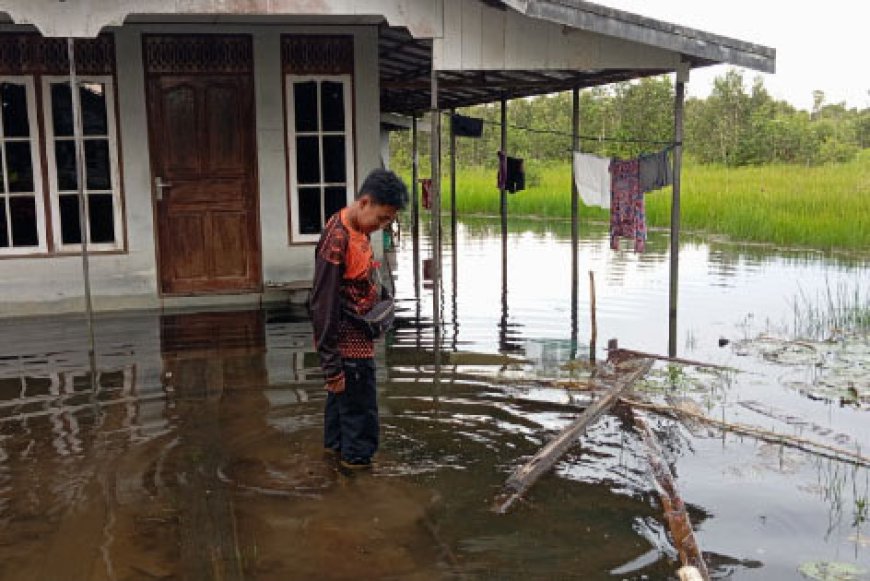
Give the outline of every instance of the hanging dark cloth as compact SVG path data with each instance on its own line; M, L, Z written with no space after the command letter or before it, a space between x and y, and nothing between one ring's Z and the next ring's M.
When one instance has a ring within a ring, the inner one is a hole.
M509 192L514 193L525 189L525 179L524 160L520 158L507 157L507 179L506 188Z
M641 192L648 192L673 184L673 175L672 166L669 159L669 152L671 148L669 147L658 152L649 154L643 154L639 156L639 179Z
M451 125L454 136L464 137L481 138L483 130L483 120L458 114L452 114L451 119Z
M499 165L497 183L498 188L514 193L525 189L525 179L524 160L520 158L508 157L503 151L498 151Z

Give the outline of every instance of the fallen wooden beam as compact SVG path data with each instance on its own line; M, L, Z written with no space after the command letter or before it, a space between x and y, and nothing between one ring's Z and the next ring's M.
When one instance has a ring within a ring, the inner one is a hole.
M662 504L662 509L681 562L684 567L693 567L704 581L709 580L709 575L699 547L695 538L690 519L678 490L671 470L664 458L658 439L645 421L636 414L632 413L635 424L647 448L647 457L653 482Z
M493 509L497 513L504 514L514 505L533 484L557 462L596 419L612 407L619 399L620 395L630 389L633 384L647 373L652 365L652 359L640 359L633 362L633 368L622 377L617 379L613 387L600 398L588 406L579 417L534 455L528 462L516 469L506 482L501 492L496 498Z
M701 361L676 357L672 357L650 353L628 349L617 347L609 350L608 354L608 358L614 358L617 360L628 358L647 358L675 363L686 365L716 369L725 371L740 372L736 368L709 363Z
M677 410L672 407L634 400L624 397L620 397L620 401L632 407L649 410L657 413L689 417L724 430L739 434L750 436L761 440L794 448L812 454L841 462L848 463L860 466L870 467L870 457L861 454L859 447L856 452L800 437L783 434L743 424L726 422L705 415L684 410Z

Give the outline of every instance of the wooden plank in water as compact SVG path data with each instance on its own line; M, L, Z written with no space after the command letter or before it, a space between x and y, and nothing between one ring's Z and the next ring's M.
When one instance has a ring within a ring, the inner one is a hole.
M612 388L599 399L588 406L579 417L548 443L526 463L515 470L507 480L501 492L496 498L493 510L500 514L506 513L541 476L546 472L575 444L577 440L595 420L612 407L618 400L621 394L630 389L633 384L647 373L652 365L652 359L641 359L633 361L633 368L622 377L618 378Z
M647 447L647 457L653 482L662 504L662 509L681 562L685 567L696 569L685 573L691 576L681 578L709 580L709 573L694 534L690 519L678 490L672 473L664 458L657 438L646 422L636 414L632 414L637 428Z

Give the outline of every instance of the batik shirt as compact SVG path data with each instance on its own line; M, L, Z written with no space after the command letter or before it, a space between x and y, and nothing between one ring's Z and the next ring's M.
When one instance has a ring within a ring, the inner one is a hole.
M634 248L636 252L643 252L647 233L645 217L644 192L640 189L639 174L639 159L625 160L613 159L610 164L611 184L611 208L610 241L611 249L619 250L619 237L634 239Z
M360 314L367 313L378 300L378 288L373 279L373 255L368 235L353 229L348 223L345 208L331 217L325 226L315 250L315 270L310 305L314 331L314 341L321 360L321 366L327 379L332 379L342 375L342 362L344 358L371 358L375 355L373 341L358 327L341 314L343 304Z

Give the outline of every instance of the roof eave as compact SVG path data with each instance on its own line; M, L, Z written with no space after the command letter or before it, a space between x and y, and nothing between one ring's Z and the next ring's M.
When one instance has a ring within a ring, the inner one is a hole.
M768 73L775 73L775 49L666 22L579 0L502 0L505 5L527 16L560 24L574 28L624 39L674 51L695 59L730 64Z

